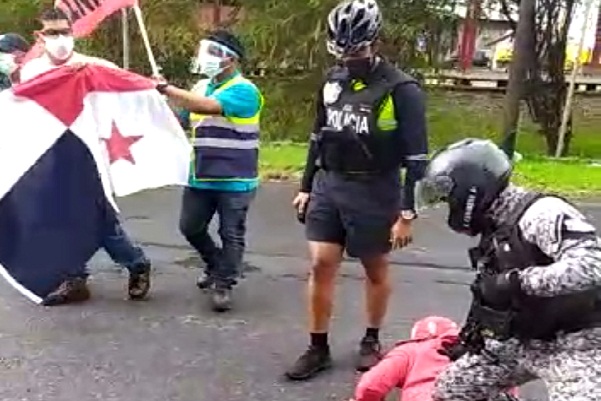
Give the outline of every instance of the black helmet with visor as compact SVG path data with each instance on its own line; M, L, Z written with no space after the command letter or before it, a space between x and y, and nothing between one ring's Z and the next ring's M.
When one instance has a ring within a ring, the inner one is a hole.
M506 154L490 140L468 138L452 144L437 152L432 158L426 170L424 178L418 184L416 190L416 199L419 206L428 206L438 203L447 203L449 208L448 217L448 224L452 230L472 236L480 234L486 227L488 223L486 216L489 208L501 192L507 187L512 171L512 165Z

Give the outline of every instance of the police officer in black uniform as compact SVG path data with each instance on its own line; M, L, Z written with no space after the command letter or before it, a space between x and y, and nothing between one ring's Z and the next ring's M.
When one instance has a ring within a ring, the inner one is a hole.
M453 231L473 236L481 235L479 245L468 252L477 276L471 287L473 299L466 323L460 335L461 341L445 350L450 355L464 353L439 377L434 397L436 401L485 400L496 395L504 389L538 378L546 382L551 401L601 400L601 244L595 229L581 212L563 198L530 191L510 184L512 165L503 151L488 140L467 139L451 145L436 154L431 161L417 191L418 204L447 203L449 208L448 224Z
M366 271L366 331L360 343L357 370L364 371L376 364L380 357L379 328L385 316L390 292L388 256L391 248L404 247L411 242L412 222L416 215L414 209L414 186L424 173L428 150L425 118L424 95L417 82L376 53L376 43L382 24L381 12L375 0L345 0L332 10L328 18L328 51L336 57L339 63L329 71L317 98L316 118L300 192L294 202L305 225L312 262L309 282L310 346L286 373L293 380L305 380L331 365L328 336L328 327L332 308L335 278L345 250L349 255L360 259ZM406 167L404 191L400 175L402 165Z

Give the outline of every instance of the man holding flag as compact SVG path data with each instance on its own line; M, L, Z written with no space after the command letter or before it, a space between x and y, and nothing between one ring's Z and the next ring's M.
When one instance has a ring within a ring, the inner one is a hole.
M34 58L24 64L21 68L20 74L21 82L29 80L54 68L58 68L67 65L81 65L87 63L93 63L113 68L118 68L115 64L109 61L99 58L87 56L74 51L74 34L72 22L69 16L61 8L53 8L43 12L40 17L40 21L43 25L41 30L35 33L39 41L43 46L43 53L40 57Z
M186 184L191 148L184 133L167 104L157 92L155 82L126 71L87 63L79 69L57 68L0 94L0 107L3 111L3 121L7 126L22 127L18 135L0 135L0 168L4 172L0 177L0 273L10 284L35 303L51 305L83 300L89 297L83 267L100 247L109 247L109 252L130 252L131 248L120 228L117 217L118 209L113 196L125 196L145 189ZM130 272L130 297L137 299L148 289L147 272ZM23 126L24 117L37 123ZM109 237L121 236L110 245Z
M37 34L44 46L44 54L40 57L32 59L21 67L21 81L28 81L50 70L64 66L71 65L80 67L88 63L114 68L118 68L115 64L103 59L83 55L74 51L73 27L70 18L62 9L54 8L43 12L40 18L43 28ZM118 219L108 220L104 230L102 246L109 255L111 259L129 271L128 290L128 295L131 300L140 300L146 297L150 289L150 278L151 264L141 248L133 243L126 233ZM55 305L86 300L91 296L86 284L87 278L86 267L82 265L80 270L72 273L69 279L64 282L43 301L47 305Z
M247 213L258 184L259 120L263 105L263 95L253 83L241 75L238 65L245 55L245 49L237 37L225 30L217 30L200 43L196 64L200 73L208 77L197 84L192 91L187 91L165 83L159 83L157 89L179 106L190 112L187 117L192 124L192 137L194 148L194 162L191 167L189 186L184 190L180 223L180 230L187 240L202 257L206 264L205 274L200 277L197 284L200 289L210 289L213 310L221 312L231 309L231 292L241 272L245 243ZM219 215L220 226L219 231L222 247L218 248L208 232L209 225L215 213Z

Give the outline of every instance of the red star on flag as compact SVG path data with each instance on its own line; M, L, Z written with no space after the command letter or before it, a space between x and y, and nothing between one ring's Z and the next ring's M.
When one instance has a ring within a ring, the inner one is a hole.
M114 121L113 121L111 129L111 134L110 138L104 138L102 139L106 144L111 164L119 160L126 160L135 165L135 161L131 152L131 146L144 136L123 136Z

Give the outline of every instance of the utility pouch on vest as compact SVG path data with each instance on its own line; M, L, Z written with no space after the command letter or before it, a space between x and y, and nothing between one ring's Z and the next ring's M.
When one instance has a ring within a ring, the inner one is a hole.
M500 311L489 307L483 304L481 300L476 297L472 305L471 315L477 325L477 330L483 339L493 339L503 341L511 337L512 331L512 324L515 317L515 311L511 309Z
M359 134L351 126L346 126L339 130L329 127L322 128L317 137L319 156L323 169L327 171L334 171L343 173L348 172L357 172L353 165L357 162L348 156L359 153L367 159L373 159L373 155Z
M514 268L519 268L519 266L513 266L505 261L499 260L498 255L499 249L510 239L512 231L525 211L541 194L533 194L528 196L523 203L519 205L504 225L494 232L482 234L479 245L468 250L471 267L478 273L474 285L484 275L495 275ZM513 334L515 320L520 306L518 298L512 301L512 308L502 311L493 309L483 304L481 299L474 294L469 314L470 318L472 342L475 338L479 344L486 338L502 341L509 339Z

